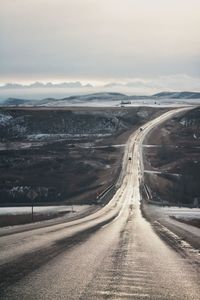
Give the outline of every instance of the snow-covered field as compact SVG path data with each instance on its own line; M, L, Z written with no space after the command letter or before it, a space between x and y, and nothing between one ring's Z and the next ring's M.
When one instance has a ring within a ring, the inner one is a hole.
M116 99L110 100L111 99L106 100L98 99L100 100L86 101L88 100L76 101L61 101L57 100L56 102L50 102L42 105L40 106L52 107L50 106L63 107L93 107L120 107L121 105L121 100L114 100ZM157 100L155 104L155 100L137 100L133 99L135 100L131 100L131 104L125 104L121 106L128 107L148 106L151 107L175 107L187 105L199 104L200 100L196 99L194 101L185 99L167 99Z
M164 214L166 214L170 216L173 216L177 218L192 219L200 219L200 209L198 208L191 208L193 209L187 208L180 208L174 207L176 208L164 208L163 210Z
M39 133L41 134L35 134L29 135L27 136L27 140L32 141L36 141L51 140L55 140L60 139L58 140L65 139L77 139L91 137L103 137L112 135L108 133L102 134L99 133L95 134L61 134L45 134Z
M200 219L200 208L192 208L174 207L160 207L152 205L148 207L150 209L155 212L153 213L159 214L163 217L168 217L172 216L177 218L186 219Z
M71 206L34 206L34 214L47 214L49 215L61 212L74 212L72 213L82 212L86 210L91 206L88 205L75 205ZM0 210L0 216L19 215L30 214L31 212L32 207L28 206L23 206L25 207L1 207Z

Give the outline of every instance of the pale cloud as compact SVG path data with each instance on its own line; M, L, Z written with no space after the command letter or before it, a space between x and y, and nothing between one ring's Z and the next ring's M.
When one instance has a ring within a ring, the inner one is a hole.
M190 79L200 76L200 37L199 33L200 23L200 0L106 0L1 0L0 21L0 81L45 80L97 80L101 81L118 80L124 80L128 78L156 78L168 75L173 86L173 77L177 74L186 74L186 80L180 82L187 85Z
M120 90L125 93L130 94L152 94L156 93L160 91L169 91L173 92L182 91L200 91L200 77L195 77L189 76L185 74L175 74L177 75L164 76L160 76L152 78L130 78L125 81L115 82L107 86L107 90L111 89L114 91Z

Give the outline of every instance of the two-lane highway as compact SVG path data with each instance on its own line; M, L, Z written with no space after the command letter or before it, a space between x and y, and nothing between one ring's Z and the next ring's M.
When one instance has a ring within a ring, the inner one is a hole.
M139 176L143 169L141 144L146 134L155 126L183 110L184 109L175 109L149 122L144 126L142 131L138 130L132 134L127 143L122 166L122 172L118 182L118 190L109 203L105 207L90 215L75 221L56 224L46 227L32 228L23 232L23 227L18 231L8 229L9 235L4 231L4 236L0 237L0 277L1 281L0 292L0 299L181 299L200 299L199 278L199 271L191 259L182 257L168 246L155 234L150 225L142 216L140 210Z

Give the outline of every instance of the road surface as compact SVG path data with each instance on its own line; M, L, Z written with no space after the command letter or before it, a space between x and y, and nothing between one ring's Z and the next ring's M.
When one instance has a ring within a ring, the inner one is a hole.
M177 109L145 124L142 131L138 130L131 136L126 146L121 174L118 184L119 188L109 204L90 215L74 221L57 223L53 221L47 226L32 225L32 227L20 226L20 230L9 228L7 235L5 229L0 239L0 299L92 299L181 299L200 299L198 253L194 252L186 253L174 250L158 237L150 225L141 215L140 206L139 180L143 171L141 144L145 136L152 128L182 109ZM131 160L127 159L131 156Z

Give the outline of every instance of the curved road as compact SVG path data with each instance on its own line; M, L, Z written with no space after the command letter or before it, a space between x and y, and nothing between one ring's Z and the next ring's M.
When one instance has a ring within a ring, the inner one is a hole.
M127 142L123 163L121 175L119 179L117 192L108 204L101 209L83 218L69 222L59 222L54 221L48 226L41 225L41 229L37 224L30 227L20 226L19 230L14 228L4 230L0 240L0 299L92 299L181 299L200 299L198 257L197 253L190 252L191 256L175 251L157 236L150 225L141 215L140 206L139 180L142 179L143 166L141 148L141 144L146 134L155 126L183 110L182 108L168 112L143 126L143 130L134 132ZM128 159L131 155L132 159Z

